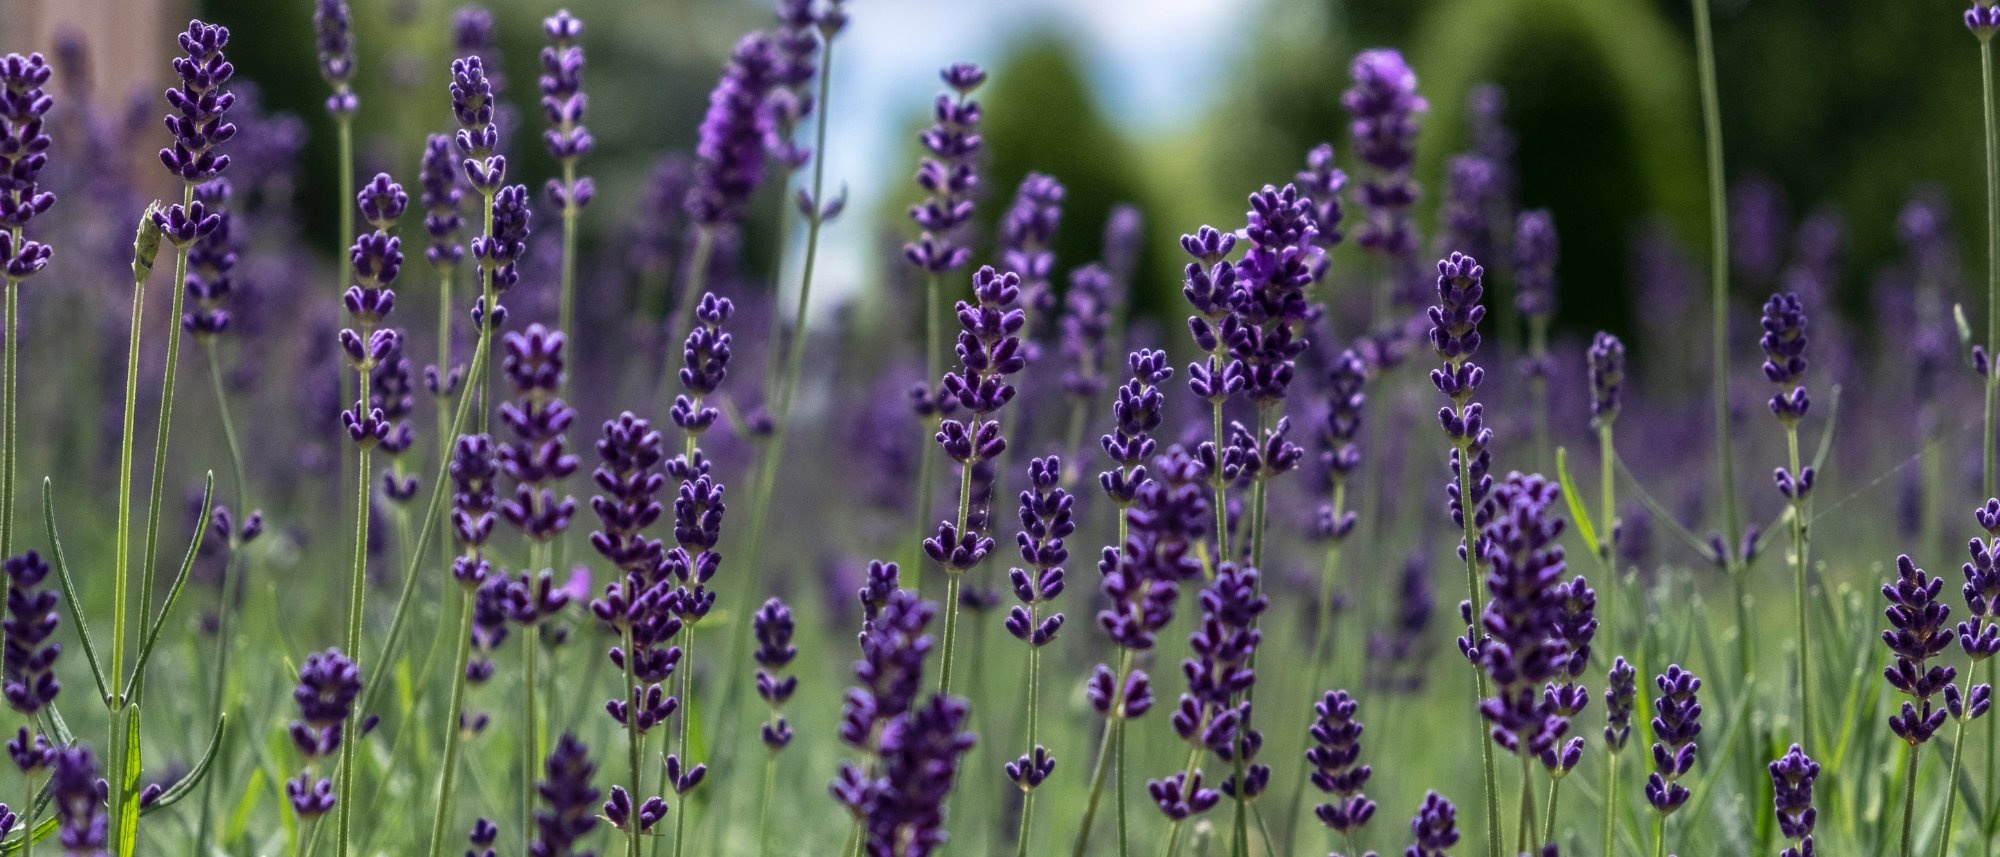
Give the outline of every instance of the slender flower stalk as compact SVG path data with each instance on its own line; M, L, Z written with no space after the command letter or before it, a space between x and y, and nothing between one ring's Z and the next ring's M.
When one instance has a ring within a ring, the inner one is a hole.
M1183 661L1182 670L1189 684L1170 720L1177 735L1191 747L1186 767L1167 779L1148 780L1147 791L1170 824L1165 846L1168 857L1178 852L1181 829L1188 819L1214 808L1224 796L1255 795L1268 783L1269 767L1243 764L1263 739L1250 725L1251 703L1241 697L1256 681L1251 659L1262 637L1254 622L1269 605L1268 598L1260 594L1258 570L1226 561L1215 568L1215 576L1200 597L1202 616L1188 639L1193 656ZM1221 789L1203 788L1200 761L1204 751L1213 753L1225 764L1234 765L1238 772L1223 780Z
M1197 540L1206 527L1205 494L1198 485L1179 490L1151 480L1147 466L1158 446L1151 434L1161 426L1165 398L1162 386L1175 372L1165 352L1143 349L1128 355L1131 378L1119 388L1113 405L1114 429L1100 438L1100 444L1115 466L1098 474L1100 487L1117 508L1118 539L1100 554L1101 591L1113 605L1097 614L1097 623L1120 651L1116 669L1100 662L1085 686L1093 708L1105 722L1084 813L1072 853L1073 857L1085 855L1108 773L1115 773L1118 853L1125 857L1128 848L1124 780L1123 734L1127 722L1149 711L1153 701L1147 672L1133 667L1135 655L1152 649L1159 631L1171 620L1180 580L1200 575L1200 566L1184 552L1167 554L1184 546L1190 537Z
M624 782L612 785L603 813L612 826L626 832L627 857L639 856L641 841L667 812L666 800L658 796L641 797L641 760L647 731L670 717L679 704L662 690L681 657L680 647L666 645L681 629L680 620L664 607L663 544L645 533L665 512L657 497L668 479L659 469L664 457L663 438L647 421L627 412L603 425L603 437L595 444L601 462L592 477L602 492L590 503L602 526L590 535L594 549L617 568L617 576L589 606L593 615L617 633L621 642L609 651L609 660L624 672L624 692L606 703L607 712L627 733L627 768Z
M1319 508L1313 535L1327 542L1314 609L1312 644L1306 655L1313 662L1309 688L1323 683L1326 664L1332 659L1332 630L1336 580L1344 546L1356 527L1357 514L1346 507L1350 481L1361 466L1358 439L1366 400L1367 366L1359 355L1349 348L1335 357L1328 375L1328 411L1318 433L1319 463L1330 485L1328 501ZM1308 776L1295 781L1288 817L1295 820L1287 831L1287 850L1296 845L1295 835Z
M1615 647L1619 641L1613 623L1615 609L1620 599L1619 576L1615 551L1619 525L1615 517L1615 474L1616 454L1613 428L1622 408L1625 373L1625 347L1618 337L1601 331L1594 336L1586 355L1586 367L1591 393L1592 428L1596 431L1599 450L1600 499L1598 544L1594 546L1603 569L1610 597L1606 599L1601 623L1605 636Z
M227 554L217 586L215 675L227 676L234 649L232 621L246 547L262 529L261 512L252 511L247 485L243 451L224 379L219 343L230 330L231 316L227 306L234 289L232 276L241 239L231 214L225 207L232 190L227 179L216 179L197 188L197 195L221 217L218 226L190 250L190 271L185 286L196 305L180 321L204 351L220 423L229 455L233 492L230 502L249 515L242 528L236 527L226 507L218 507L213 514L213 535L223 541ZM197 847L208 848L212 810L211 798L217 777L204 780ZM212 720L221 720L227 709L224 692L228 682L220 677L214 683L210 709Z
M2000 5L1991 0L1974 0L1964 14L1964 22L1979 44L1981 71L1981 99L1983 119L1988 269L1987 282L1987 336L1984 345L1989 361L2000 354L2000 120L1996 120L1995 90L1992 41L1995 33L2000 31ZM1989 364L1983 376L1984 404L1980 444L1982 463L1982 496L2000 496L2000 486L1996 486L1996 409L2000 409L2000 373ZM1994 851L1992 836L1995 820L2000 818L2000 797L1995 797L1995 785L2000 782L2000 726L2000 718L1989 720L1987 734L1987 842L1984 853L1990 856ZM2000 660L1989 667L1989 682L2000 681Z
M1018 857L1026 857L1030 848L1035 790L1052 774L1057 760L1038 740L1041 648L1054 641L1065 621L1061 612L1042 615L1041 606L1059 596L1066 585L1063 565L1069 557L1064 540L1074 532L1073 500L1060 485L1063 469L1059 456L1031 460L1029 467L1030 488L1020 493L1020 530L1017 540L1024 567L1010 569L1009 578L1014 594L1023 603L1010 609L1005 624L1008 633L1028 646L1026 717L1026 753L1005 767L1006 776L1023 792L1021 823L1017 839Z
M1604 854L1613 855L1622 808L1617 799L1619 780L1619 760L1631 734L1631 717L1637 701L1636 670L1623 656L1617 656L1607 674L1607 688L1604 693L1606 708L1606 724L1603 735L1607 751L1606 756Z
M986 71L971 63L958 63L944 68L939 75L953 94L939 94L934 103L935 123L918 138L929 154L919 164L916 181L927 194L927 200L911 207L909 214L922 233L903 247L906 260L926 275L924 318L925 336L925 379L909 392L923 438L936 434L957 404L952 396L931 384L943 375L944 343L943 283L947 275L966 266L973 253L959 234L973 217L980 178L978 170L982 139L978 131L982 108L971 96L986 79ZM920 456L916 497L917 533L929 533L932 527L935 460L930 456ZM920 590L919 562L912 561L912 587Z
M394 308L395 294L392 287L403 261L400 239L392 234L408 203L408 195L386 174L379 174L359 193L358 206L374 230L358 237L349 253L353 279L342 300L357 327L341 330L341 348L355 371L360 397L340 416L348 437L357 447L359 464L356 480L356 524L345 648L359 652L363 619L373 478L370 461L372 450L390 439L393 425L384 408L376 405L370 385L376 369L398 353L402 336L395 328L378 328ZM361 729L351 729L356 739L340 745L338 820L338 850L344 856L349 848L355 749Z
M1770 409L1787 433L1788 466L1776 469L1774 477L1779 492L1788 502L1794 553L1795 603L1798 634L1799 714L1803 747L1814 748L1814 722L1811 689L1812 662L1808 603L1810 499L1816 475L1813 467L1801 465L1798 425L1811 405L1802 377L1807 365L1804 354L1807 343L1807 320L1802 303L1795 293L1775 293L1764 306L1760 345L1766 357L1762 367L1766 378L1776 386L1776 393L1769 401Z
M0 287L4 287L4 364L0 370L0 431L4 432L4 448L0 448L0 556L10 553L14 544L14 514L18 488L18 455L17 330L19 318L19 289L24 281L45 267L53 251L48 246L26 238L25 231L32 218L51 209L57 197L40 186L39 175L47 162L52 139L45 131L45 118L55 101L42 89L53 73L41 53L27 55L9 54L0 58L0 138L7 142L0 150L0 174L8 178L4 189L0 189Z
M1480 567L1483 560L1479 534L1495 515L1488 448L1494 433L1483 425L1483 405L1472 400L1484 378L1484 369L1471 361L1481 341L1478 328L1485 315L1482 280L1485 271L1474 258L1455 252L1438 263L1438 303L1429 309L1431 345L1445 364L1430 375L1434 386L1450 400L1451 405L1440 410L1439 419L1452 444L1451 465L1454 481L1446 486L1452 518L1464 532L1458 550L1466 570L1468 597L1462 608L1469 626L1472 619L1470 605L1480 602ZM1487 810L1488 854L1497 857L1500 847L1497 783L1492 748L1485 740L1480 741ZM1491 696L1487 671L1474 670L1476 698L1483 701ZM1468 627L1467 641L1477 640L1480 635ZM1462 645L1462 652L1472 657L1476 650Z
M1741 676L1752 673L1750 630L1744 575L1748 557L1736 554L1733 548L1743 540L1743 527L1736 489L1730 419L1730 388L1728 320L1730 262L1728 212L1721 117L1709 0L1692 0L1704 132L1710 229L1710 288L1712 384L1715 455L1723 513L1721 564L1732 580L1737 614L1738 669Z
M359 100L351 86L356 63L350 7L346 0L315 0L314 21L320 73L332 90L324 105L336 128L339 205L338 210L339 235L344 237L354 234L353 212L344 201L354 197L355 160L353 142L353 118L359 107Z
M756 675L756 687L759 696L770 709L770 716L760 730L761 740L767 750L763 789L757 828L758 850L760 857L769 854L770 842L768 831L779 754L792 740L794 734L783 713L783 707L797 689L798 676L785 674L798 653L792 642L795 626L789 607L773 596L751 617L758 646L754 657L759 666Z
M315 765L342 752L342 748L359 740L359 735L348 736L347 728L356 710L356 702L362 688L361 669L337 647L309 655L300 668L293 695L299 709L299 718L291 722L289 733L294 745L304 757L305 764L298 775L285 783L285 791L293 811L303 825L310 826L347 799L335 794L333 778L316 776Z
M956 348L961 368L944 375L939 385L941 399L968 413L965 419L949 418L942 421L934 438L945 455L959 464L961 475L956 520L938 523L934 536L923 540L923 552L946 573L945 618L939 685L941 695L949 693L952 680L962 577L982 563L995 541L974 527L970 519L974 471L981 463L995 461L1007 448L998 414L1017 392L1006 378L1025 369L1027 357L1021 335L1027 315L1018 305L1021 295L1020 277L1013 272L999 273L989 266L977 270L972 279L973 302L958 301L956 311L961 327Z
M563 250L559 296L558 330L573 335L578 219L595 192L591 179L577 176L577 162L593 148L593 137L582 124L588 100L582 90L584 52L580 43L584 24L564 9L543 21L543 31L549 43L541 52L542 75L540 81L543 109L550 128L544 132L544 141L552 157L560 164L561 178L549 180L545 191L550 201L561 212ZM558 395L566 391L559 386Z
M494 528L498 471L491 439L484 435L460 436L454 444L449 473L453 487L450 526L462 550L450 565L451 576L461 589L461 598L453 686L448 708L445 745L429 850L430 857L440 857L444 852L444 838L450 814L460 751L467 732L464 714L464 698L471 658L472 626L476 596L494 574L482 551Z

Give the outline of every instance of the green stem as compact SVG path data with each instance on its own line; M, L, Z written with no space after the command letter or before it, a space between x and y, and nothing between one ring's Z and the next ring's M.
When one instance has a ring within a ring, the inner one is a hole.
M1615 650L1619 641L1613 621L1621 594L1620 579L1616 554L1615 483L1615 449L1612 423L1608 420L1599 422L1597 429L1600 456L1600 527L1598 553L1607 576L1603 584L1608 595L1603 601L1601 627L1605 639L1610 642L1610 648Z
M1615 857L1614 846L1617 831L1618 787L1618 769L1619 753L1610 751L1607 755L1606 794L1604 805L1604 845L1601 854L1605 857Z
M36 797L37 793L33 774L28 774L24 779L24 798L21 813L23 835L19 838L22 844L21 851L22 857L32 857L35 843Z
M1547 336L1549 321L1546 316L1537 316L1530 319L1529 328L1529 357L1535 367L1535 371L1530 377L1532 406L1534 417L1532 426L1537 466L1545 470L1551 467L1553 445L1551 439L1548 380L1541 370L1547 358Z
M668 352L670 361L680 354L679 348L674 347L690 334L695 323L694 314L705 286L715 237L715 230L705 226L697 229L697 238L679 303L668 329L670 336Z
M777 757L776 752L769 752L766 759L757 830L758 851L759 857L768 857L770 842L768 832L770 813L773 797ZM772 720L775 724L776 715L774 711Z
M1811 658L1808 600L1809 556L1808 499L1793 499L1791 506L1792 530L1795 559L1795 607L1798 630L1799 708L1803 748L1809 752L1815 750L1811 681L1811 674L1814 663ZM1791 473L1795 480L1801 477L1801 460L1797 427L1793 424L1787 424L1788 459Z
M1038 718L1038 678L1040 658L1040 647L1031 645L1028 652L1027 679L1028 688L1026 717L1027 721L1027 735L1026 746L1029 760L1033 761L1037 738ZM1022 814L1018 839L1017 857L1026 857L1029 845L1035 792L1033 788L1024 788ZM1029 603L1029 629L1035 628L1039 620L1039 592L1037 592L1037 601Z
M533 841L534 828L533 811L536 782L535 771L540 759L537 747L536 672L537 649L539 640L539 625L529 625L522 635L522 672L523 688L522 701L523 729L522 754L524 763L522 788L520 792L523 843Z
M0 472L0 555L11 555L14 543L14 526L18 473L18 362L17 358L19 281L7 277L4 284L5 322L4 369L4 388L0 388L0 396L4 396L4 402L0 402L0 418L4 418L5 449L0 454L0 467L4 467L4 472Z
M1655 857L1666 857L1665 830L1666 815L1656 815L1654 827L1656 844Z
M157 576L159 528L164 509L165 471L178 370L178 352L183 328L179 321L183 315L186 290L183 286L186 279L189 250L188 245L177 245L166 360L156 431L146 538L143 556L145 564L140 582L140 629L150 625L155 580ZM134 676L131 703L137 704L144 691L143 676ZM184 186L183 206L191 206L193 201L193 184Z
M935 467L934 456L920 453L916 511L916 534L912 544L911 559L905 566L910 576L910 589L921 592L923 557L921 542L931 532L934 499ZM926 373L923 380L926 390L935 391L943 373L942 363L944 350L942 306L942 280L935 272L928 276L925 293L926 343ZM936 421L919 417L919 451L933 443L933 436L937 429Z
M678 752L684 771L691 770L694 764L690 749L690 724L694 711L691 679L694 667L694 654L695 626L689 623L684 630L683 657L677 668L680 681L679 695L678 742ZM673 857L681 857L685 832L692 823L692 801L683 797L675 828L672 852ZM675 784L666 784L663 791L673 788Z
M634 664L635 653L633 632L629 625L622 629L624 672L627 702L626 717L628 778L627 789L634 813L627 820L627 857L639 857L641 837L637 812L643 801L640 795L641 771L644 737L638 728L637 711L639 704L639 693Z
M958 623L960 587L964 571L947 568L947 585L945 597L945 625L939 693L950 694ZM962 464L955 532L962 537L965 532L969 511L971 488L972 463Z
M1561 777L1551 775L1551 779L1544 830L1542 841L1544 845L1555 843L1559 793Z
M1729 368L1728 315L1729 274L1727 209L1720 110L1709 0L1692 0L1705 142L1710 227L1713 400L1718 479L1724 512L1725 568L1735 578L1738 621L1737 636L1740 673L1749 676L1752 664L1747 609L1743 603L1743 588L1736 553L1743 529L1736 495L1729 415Z
M2000 310L2000 127L1996 127L1991 37L1989 33L1980 37L1982 97L1986 174L1988 276L1987 290L1988 324L1986 344L1989 362L2000 358ZM2000 401L2000 371L1990 363L1985 382L1983 431L1980 441L1983 470L1983 497L1996 496L1995 424L1996 401Z
M346 641L346 650L357 659L360 653L362 623L365 605L366 572L372 478L371 467L372 446L364 442L359 448L356 490L356 524ZM337 791L337 853L343 857L349 854L353 782L355 775L355 751L363 736L361 725L364 711L356 706L348 717L347 740L342 742ZM356 407L365 420L370 396L371 365L363 365L357 373L359 394ZM381 682L386 676L377 674L376 681Z
M1119 741L1123 726L1122 710L1124 689L1132 658L1130 650L1121 650L1119 666L1114 678L1116 682L1104 732L1101 738L1092 775L1084 812L1072 853L1073 857L1083 857L1087 852L1087 846L1113 756L1117 756L1122 771L1122 745ZM1120 775L1116 800L1121 857L1125 854L1123 779ZM1126 519L1121 515L1119 521L1121 534L1126 530Z
M562 180L567 200L562 209L562 255L559 290L559 329L569 336L575 336L574 315L578 221L581 210L572 197L576 182L576 165L574 159L565 159L562 163ZM568 379L566 374L559 380L558 397L565 397Z
M1335 577L1340 563L1344 539L1337 537L1329 542L1323 566L1317 598L1314 637L1308 656L1313 666L1307 690L1307 710L1323 689L1325 665L1330 658L1327 648L1331 642L1332 611L1331 600ZM1298 822L1302 819L1303 795L1307 776L1303 774L1295 779L1286 820L1286 853L1295 853ZM1330 507L1333 522L1339 522L1344 512L1347 485L1344 478L1335 476Z
M494 272L483 259L478 266L480 301L478 352L475 356L474 369L466 380L468 398L471 392L471 385L476 383L478 387L477 433L483 435L488 433L491 405L491 382L490 359L487 354L491 346L491 332L497 325L493 312L496 303L494 289ZM494 227L493 194L484 194L482 237L491 241Z
M1904 796L1903 816L1901 825L1900 852L1904 857L1909 857L1913 853L1912 842L1912 826L1914 810L1914 796L1916 788L1916 775L1920 762L1915 745L1906 745L1905 760L1906 770Z
M1947 801L1943 824L1940 830L1939 857L1950 857L1957 799L1957 783L1961 760L1964 754L1966 720L1959 717L1951 755L1950 774L1946 782Z
M232 589L239 575L242 546L235 531L228 535L229 551L222 580L218 584L217 631L217 659L214 672L215 679L210 708L212 718L219 720L225 709L226 687L231 674L229 664L233 650L232 639L234 599ZM214 345L204 347L219 417L229 453L238 515L251 515L243 464L243 458L222 376L220 360ZM212 798L217 777L204 778L196 842L198 853L209 854L213 813Z
M467 588L462 594L455 670L453 674L453 688L449 704L445 751L433 821L429 857L440 857L444 852L445 831L450 814L451 800L462 740L461 720L466 686L465 673L470 657L470 637L471 621L474 605L474 592Z
M1518 819L1516 854L1528 854L1528 846L1535 824L1533 805L1532 770L1529 754L1525 752L1519 753L1521 775L1520 804Z
M1458 495L1461 499L1463 526L1464 563L1468 588L1468 602L1476 605L1480 602L1479 566L1476 549L1478 538L1470 474L1470 447L1467 441L1458 441ZM1475 739L1481 754L1486 815L1488 857L1500 857L1501 839L1497 785L1493 752L1483 727L1476 719L1473 723ZM1476 668L1472 671L1475 679L1475 706L1490 695L1487 677L1483 670Z

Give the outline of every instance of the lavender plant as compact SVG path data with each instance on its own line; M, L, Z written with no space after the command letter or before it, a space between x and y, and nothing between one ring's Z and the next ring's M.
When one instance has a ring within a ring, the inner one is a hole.
M19 289L23 282L47 266L53 249L26 236L31 220L53 208L57 196L40 185L40 174L47 165L52 139L46 131L46 117L56 102L42 89L54 72L39 52L25 56L12 52L0 58L0 137L6 144L0 151L0 173L8 177L4 190L0 190L0 286L5 292L4 336L7 343L0 377L0 431L4 431L4 448L0 448L0 555L10 554L14 544L14 508L18 492L19 423L17 382L18 362Z
M1651 721L1655 742L1652 747L1654 771L1649 774L1644 791L1648 802L1655 811L1654 829L1657 855L1667 854L1666 819L1687 804L1691 792L1678 781L1692 770L1698 748L1695 740L1701 732L1701 708L1697 695L1702 683L1700 679L1675 664L1654 679L1657 695L1653 703L1655 714Z
M799 652L792 641L796 627L789 607L773 596L752 617L758 647L754 657L759 665L756 680L757 693L770 709L769 718L760 731L761 740L768 751L757 833L759 855L769 854L768 824L773 801L772 794L776 779L779 753L790 744L794 734L783 713L783 707L797 690L798 676L784 674Z
M909 393L924 438L939 432L958 402L929 379L943 377L944 340L943 277L967 265L973 252L960 233L974 215L979 184L978 162L982 140L978 130L982 108L971 96L987 78L984 69L966 62L944 68L939 76L954 95L939 94L934 103L935 123L918 138L929 154L919 164L916 182L927 195L925 202L912 206L909 215L922 232L917 239L903 246L904 258L927 277L924 315L926 332L924 380ZM916 495L917 533L931 532L935 465L931 456L920 456Z
M1774 476L1778 490L1788 500L1794 553L1796 618L1798 625L1799 716L1804 746L1813 747L1813 729L1811 637L1808 613L1808 526L1811 494L1816 474L1813 467L1801 465L1797 425L1810 408L1810 399L1802 380L1807 364L1804 354L1807 343L1805 310L1797 294L1787 292L1773 295L1764 305L1760 345L1765 355L1762 372L1778 388L1768 405L1787 433L1788 466L1777 469Z
M592 179L577 176L577 162L592 150L594 143L590 132L582 125L588 102L581 86L585 60L581 42L583 23L564 9L543 21L543 31L549 43L540 53L542 105L549 127L544 133L544 142L550 154L561 166L561 178L549 180L545 192L562 217L563 252L559 297L558 331L574 332L574 315L578 219L595 194Z

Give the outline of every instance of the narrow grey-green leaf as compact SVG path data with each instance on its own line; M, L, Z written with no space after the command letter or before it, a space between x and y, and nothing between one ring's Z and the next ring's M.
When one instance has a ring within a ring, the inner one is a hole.
M45 529L50 543L52 558L57 571L65 602L77 631L101 700L109 700L111 689L100 665L93 639L82 611L55 522L51 480L45 477L42 490Z

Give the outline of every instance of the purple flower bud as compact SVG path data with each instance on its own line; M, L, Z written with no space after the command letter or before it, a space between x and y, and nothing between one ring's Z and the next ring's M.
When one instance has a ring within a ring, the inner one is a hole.
M213 150L234 137L238 128L224 117L235 101L234 94L222 91L234 75L234 66L225 59L222 49L229 41L228 29L193 20L178 39L185 56L173 58L173 67L180 84L164 94L173 111L166 116L166 126L174 138L171 147L160 150L160 159L169 172L188 184L199 184L217 177L229 164L230 158Z
M769 35L755 31L738 42L718 84L710 95L708 108L700 127L696 151L701 160L696 181L687 198L687 210L702 227L711 229L739 221L749 198L763 180L768 118L764 106L776 79L778 57Z
M55 664L62 652L62 644L51 639L59 623L57 610L58 596L54 590L41 588L51 569L36 551L31 551L5 559L4 570L7 580L6 618L0 622L0 630L4 630L4 681L0 686L10 706L31 718L56 699L61 687L54 673ZM24 757L17 751L15 758L18 766Z
M921 270L937 276L961 268L971 259L971 248L963 245L958 234L974 213L979 177L977 172L982 139L978 132L981 113L979 104L969 96L985 80L985 71L967 62L946 67L941 74L945 84L956 92L956 97L940 94L934 104L935 124L920 135L920 141L929 154L919 165L916 183L929 195L925 201L910 208L910 216L923 232L917 240L904 246L905 259Z
M1938 600L1944 581L1915 566L1908 556L1898 556L1898 577L1881 588L1889 606L1886 612L1891 627L1881 634L1894 660L1883 674L1892 688L1911 697L1891 719L1890 731L1913 746L1926 742L1945 721L1946 710L1934 708L1931 699L1955 679L1957 670L1949 665L1932 665L1928 662L1948 649L1957 637L1948 623L1950 607Z
M588 757L588 748L569 733L564 733L545 761L543 778L537 783L537 792L546 808L536 810L534 817L536 837L526 852L537 857L572 857L576 842L595 827L597 819L593 811L601 793L590 784L596 767Z
M1645 794L1652 807L1663 815L1671 814L1685 804L1691 793L1677 781L1692 769L1697 750L1695 739L1701 732L1700 715L1702 710L1696 695L1701 685L1700 679L1676 665L1670 665L1666 672L1655 678L1658 695L1654 701L1655 716L1651 723L1657 741L1651 746L1654 769L1646 781Z
M1411 824L1414 843L1406 852L1406 857L1445 857L1445 850L1459 842L1460 836L1456 828L1456 812L1453 804L1435 792L1428 792Z

